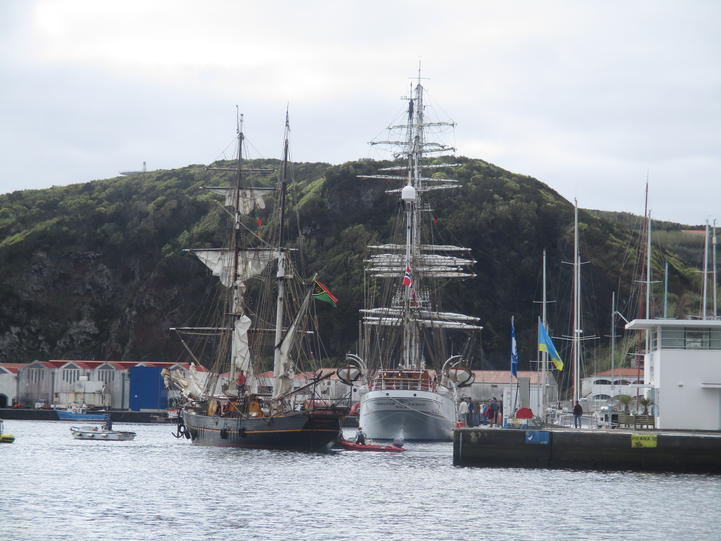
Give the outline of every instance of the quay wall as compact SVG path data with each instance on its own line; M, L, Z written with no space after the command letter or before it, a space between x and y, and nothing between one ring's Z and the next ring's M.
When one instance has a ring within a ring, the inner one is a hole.
M112 422L133 423L153 423L176 422L168 419L166 412L135 411L127 410L112 410L108 412L87 412L91 413L109 414ZM51 409L7 408L0 408L0 419L9 420L59 420L58 416L55 410ZM76 423L89 422L98 422L96 421L85 421L77 419L67 421Z
M109 412L112 422L131 423L175 423L175 419L168 419L166 414L162 412L122 410L112 410ZM37 409L25 408L0 408L0 419L11 420L59 420L55 410L41 408ZM344 420L342 426L346 428L358 427L358 416L347 416ZM70 422L86 422L79 420L73 420Z
M609 470L695 472L702 473L721 473L721 434L669 433L654 431L633 432L620 430L606 431L537 430L459 428L454 430L453 464L457 466L555 468Z

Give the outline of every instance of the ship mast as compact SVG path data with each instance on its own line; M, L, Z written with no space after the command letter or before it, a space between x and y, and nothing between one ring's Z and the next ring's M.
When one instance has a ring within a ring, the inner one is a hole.
M580 340L581 336L580 319L580 267L579 244L578 221L578 205L575 199L574 216L574 251L573 276L573 311L574 315L573 330L573 380L572 384L573 390L573 405L579 400L580 392Z
M422 352L422 331L444 329L479 330L478 318L455 313L438 312L427 291L421 288L426 278L459 278L472 277L476 275L465 270L476 262L461 253L469 253L470 249L455 246L422 244L421 215L431 210L423 200L423 193L433 190L457 188L461 185L458 180L424 176L423 169L454 167L459 164L423 165L424 156L431 153L446 153L455 149L442 143L427 141L425 131L427 127L456 126L451 122L426 122L424 112L424 90L419 66L417 81L410 89L410 95L402 98L408 102L405 123L388 126L389 133L398 134L386 140L370 142L371 145L387 145L399 149L393 154L402 164L380 169L397 173L390 174L359 175L359 178L403 182L402 188L388 189L387 193L400 193L403 210L403 240L396 244L369 246L370 250L380 250L384 252L371 255L367 267L370 277L397 280L404 276L401 293L390 300L390 306L362 309L364 327L399 327L397 366L408 369L421 369L425 367ZM455 255L445 255L448 251ZM381 362L390 362L390 358Z
M423 89L419 70L418 81L415 89L414 96L409 97L407 141L408 157L408 182L401 192L401 197L405 204L406 236L405 258L406 268L412 271L420 242L419 214L421 181L421 169L423 134ZM415 303L417 283L413 282L420 277L415 277L411 274L409 286L405 288L403 299L404 310L402 366L409 369L423 368L420 364L418 328L411 320L412 307Z
M236 105L236 131L238 147L236 164L232 167L208 167L209 170L233 172L234 176L230 186L208 186L204 189L224 197L224 204L232 221L232 229L227 248L206 248L184 250L193 254L219 278L222 285L227 288L230 296L228 304L224 309L226 314L226 325L215 328L211 327L205 328L181 327L173 329L178 333L200 331L206 332L218 332L229 338L230 346L230 363L228 370L231 381L235 381L239 371L243 370L249 379L254 376L251 362L248 335L248 331L252 323L246 312L244 301L247 280L262 273L270 261L278 256L275 249L244 247L242 216L250 214L259 204L264 209L263 198L276 189L272 188L246 186L245 172L250 171L264 172L271 170L265 169L244 169L243 148L245 137L243 129L243 114L238 114ZM221 364L214 366L215 375L208 379L207 391L212 392L214 381L227 366L223 361L227 361L228 349L219 350Z
M243 301L245 289L245 285L240 272L240 253L239 249L241 245L241 191L243 179L243 156L242 152L244 140L243 123L243 114L238 114L238 108L236 104L236 113L237 125L236 132L238 141L237 160L237 168L234 189L232 193L234 200L234 221L232 250L233 256L232 307L229 315L230 323L229 327L233 330L231 336L230 382L235 382L239 368L234 361L237 357L236 342L233 338L237 326L245 315Z
M548 355L547 351L542 351L542 375L541 382L542 386L541 397L541 405L539 413L545 424L546 420L547 389L548 367ZM542 321L543 325L547 330L547 295L546 272L546 251L544 248L543 253L543 260L542 279L543 283L542 292Z
M274 393L274 398L284 395L292 386L282 351L281 344L283 340L283 325L285 290L287 252L284 245L284 231L285 209L288 173L289 135L290 129L289 124L288 111L286 111L283 158L280 183L279 235L278 242L277 271L276 275L277 283L276 316L274 358L274 374L275 378Z

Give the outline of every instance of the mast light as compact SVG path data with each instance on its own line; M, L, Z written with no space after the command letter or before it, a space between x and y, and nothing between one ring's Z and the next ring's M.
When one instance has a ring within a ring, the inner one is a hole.
M411 185L406 185L401 192L401 196L402 200L407 202L411 202L416 200L416 192L415 188Z

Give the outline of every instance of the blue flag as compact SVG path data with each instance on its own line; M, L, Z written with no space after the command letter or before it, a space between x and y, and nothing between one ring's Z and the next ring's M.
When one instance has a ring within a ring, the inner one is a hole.
M548 354L557 370L562 371L564 367L564 364L554 345L543 324L539 318L538 345L539 351L548 353Z
M512 326L511 349L511 371L513 376L517 378L517 370L519 359L518 360L516 334L514 318L512 316Z

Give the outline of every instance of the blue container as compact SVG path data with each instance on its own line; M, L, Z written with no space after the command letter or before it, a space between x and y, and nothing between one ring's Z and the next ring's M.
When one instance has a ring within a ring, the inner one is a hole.
M528 430L525 434L524 442L527 444L533 444L548 445L550 442L550 431L534 431Z
M163 410L167 409L167 391L164 385L160 367L155 367L135 366L130 369L130 379L129 386L130 396L129 403L130 409L134 411L147 410Z

